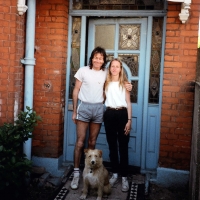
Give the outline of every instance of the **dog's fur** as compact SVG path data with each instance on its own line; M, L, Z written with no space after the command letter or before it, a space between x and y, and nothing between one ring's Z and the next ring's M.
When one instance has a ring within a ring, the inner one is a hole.
M109 174L107 170L103 165L102 155L102 151L97 149L93 150L89 149L86 149L84 150L85 154L85 167L83 171L83 187L82 194L80 197L80 199L86 199L88 191L89 188L96 189L97 189L97 192L98 196L96 200L101 200L103 195L103 193L109 195L111 191L111 186L109 182Z

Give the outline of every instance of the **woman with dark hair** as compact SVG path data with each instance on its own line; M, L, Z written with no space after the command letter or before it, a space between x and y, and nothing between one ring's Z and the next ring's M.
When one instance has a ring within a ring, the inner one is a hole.
M89 128L88 149L95 149L96 140L102 124L103 120L104 106L103 101L104 103L103 89L106 78L107 72L105 68L106 62L106 53L104 49L100 47L96 47L92 52L89 61L89 66L81 67L75 75L76 81L75 86L73 92L73 112L72 119L76 125L77 138L74 151L74 175L73 179L71 183L71 188L76 189L78 188L80 172L79 169L80 162L82 150L83 148L87 130ZM132 90L132 85L128 83L126 87L128 90ZM80 100L80 104L78 106L78 100Z
M102 71L103 70L105 69L106 61L106 53L104 49L100 47L96 47L92 52L89 60L89 66L91 70L93 66L93 62L92 61L95 55L95 54L99 53L103 56L103 60L104 62L101 67Z

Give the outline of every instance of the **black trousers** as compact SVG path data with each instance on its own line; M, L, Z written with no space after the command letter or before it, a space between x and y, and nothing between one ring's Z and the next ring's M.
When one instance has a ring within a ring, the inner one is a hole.
M128 174L128 144L130 136L129 134L127 135L124 134L124 130L125 126L128 121L128 116L127 109L114 110L112 109L107 109L104 114L104 122L106 133L107 141L109 146L110 154L110 160L113 174L114 173L120 173L122 177L126 177Z

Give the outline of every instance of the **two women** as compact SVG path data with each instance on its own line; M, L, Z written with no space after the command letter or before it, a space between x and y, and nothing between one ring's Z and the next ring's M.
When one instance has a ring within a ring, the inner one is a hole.
M106 61L106 53L104 49L100 47L96 47L92 52L90 58L88 66L82 67L79 69L75 75L76 80L75 87L73 91L73 112L72 119L76 125L76 130L77 138L74 151L74 175L73 179L71 183L71 189L77 189L79 185L80 173L79 167L82 150L83 149L86 136L87 129L89 129L88 147L87 148L91 149L95 149L96 140L99 133L100 128L103 121L104 107L103 103L104 99L103 93L104 83L105 83L108 71L105 67ZM131 91L132 86L128 81L125 85L125 89ZM80 100L80 104L78 104L78 100Z

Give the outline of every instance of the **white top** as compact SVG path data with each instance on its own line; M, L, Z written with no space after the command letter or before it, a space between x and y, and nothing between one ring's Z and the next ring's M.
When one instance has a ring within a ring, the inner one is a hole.
M89 103L103 103L104 98L103 97L103 88L106 78L107 72L106 68L104 71L102 70L97 71L93 69L90 69L89 66L84 66L86 67L81 67L76 73L74 76L76 78L80 81L82 82L82 84L79 92L78 97L81 101Z
M107 88L107 90L105 90L106 98L105 104L107 108L108 107L116 108L119 107L127 107L125 92L125 88L119 87L119 82L110 82Z

